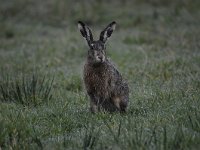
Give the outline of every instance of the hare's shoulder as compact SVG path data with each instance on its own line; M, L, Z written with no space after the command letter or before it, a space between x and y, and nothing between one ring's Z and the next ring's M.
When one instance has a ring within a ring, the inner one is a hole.
M122 78L121 74L118 70L115 64L115 63L108 59L109 73L113 75L111 76L115 76L119 78Z

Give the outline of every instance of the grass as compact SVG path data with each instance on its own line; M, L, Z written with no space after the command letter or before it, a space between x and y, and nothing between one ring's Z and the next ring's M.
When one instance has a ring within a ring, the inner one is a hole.
M108 3L102 0L91 3L79 1L74 2L61 0L57 1L50 0L44 2L29 0L21 0L17 2L9 0L0 3L0 10L2 14L0 18L0 123L0 149L164 149L200 149L200 143L200 68L200 55L199 46L200 4L198 0L192 2L185 0L168 1L162 0L138 1L112 1ZM130 89L130 101L127 114L109 113L100 112L94 115L89 112L89 102L85 92L82 80L82 71L87 52L87 47L77 28L77 20L86 21L92 28L97 39L100 30L110 22L114 20L118 23L116 30L108 42L107 47L107 53L115 63L122 74L128 81Z
M46 80L45 76L40 79L39 80L38 75L33 74L31 78L29 78L25 79L25 77L21 77L23 78L19 81L16 79L13 81L9 79L8 75L7 74L5 79L4 77L0 83L1 98L0 99L3 102L14 102L22 104L24 106L35 106L39 105L43 102L47 102L52 98L51 91L53 80L53 79Z

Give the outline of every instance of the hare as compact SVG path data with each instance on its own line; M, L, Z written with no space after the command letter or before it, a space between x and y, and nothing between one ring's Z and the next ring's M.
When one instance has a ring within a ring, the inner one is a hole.
M103 110L111 112L117 111L124 112L126 111L129 99L129 91L128 84L123 80L121 75L111 61L107 58L106 53L106 48L105 44L108 39L111 35L115 29L116 25L116 22L114 21L107 26L100 34L100 37L98 41L93 40L93 36L91 31L89 27L84 24L83 22L79 21L78 23L78 27L82 35L86 40L89 47L87 58L85 65L84 64L83 78L86 90L90 98L90 110L94 113L98 111Z

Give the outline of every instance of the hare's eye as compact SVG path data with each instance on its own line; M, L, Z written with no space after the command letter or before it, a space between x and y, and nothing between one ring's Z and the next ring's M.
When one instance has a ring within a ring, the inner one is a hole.
M91 49L94 49L94 44L92 42L91 46Z

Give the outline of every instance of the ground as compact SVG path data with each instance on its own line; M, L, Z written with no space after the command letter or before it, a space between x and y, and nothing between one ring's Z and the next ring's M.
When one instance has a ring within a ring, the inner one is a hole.
M93 1L68 1L60 0L56 1L22 0L16 1L9 0L0 2L0 109L0 149L200 149L200 43L200 2L196 0L192 1L186 0L158 0L112 1L108 2L103 0ZM89 101L84 89L82 78L82 71L88 48L77 27L77 20L85 21L92 29L96 39L97 39L101 30L109 23L113 21L117 21L117 27L107 44L107 54L113 61L129 84L130 90L130 103L126 114L112 113L98 113L94 115L89 112Z

